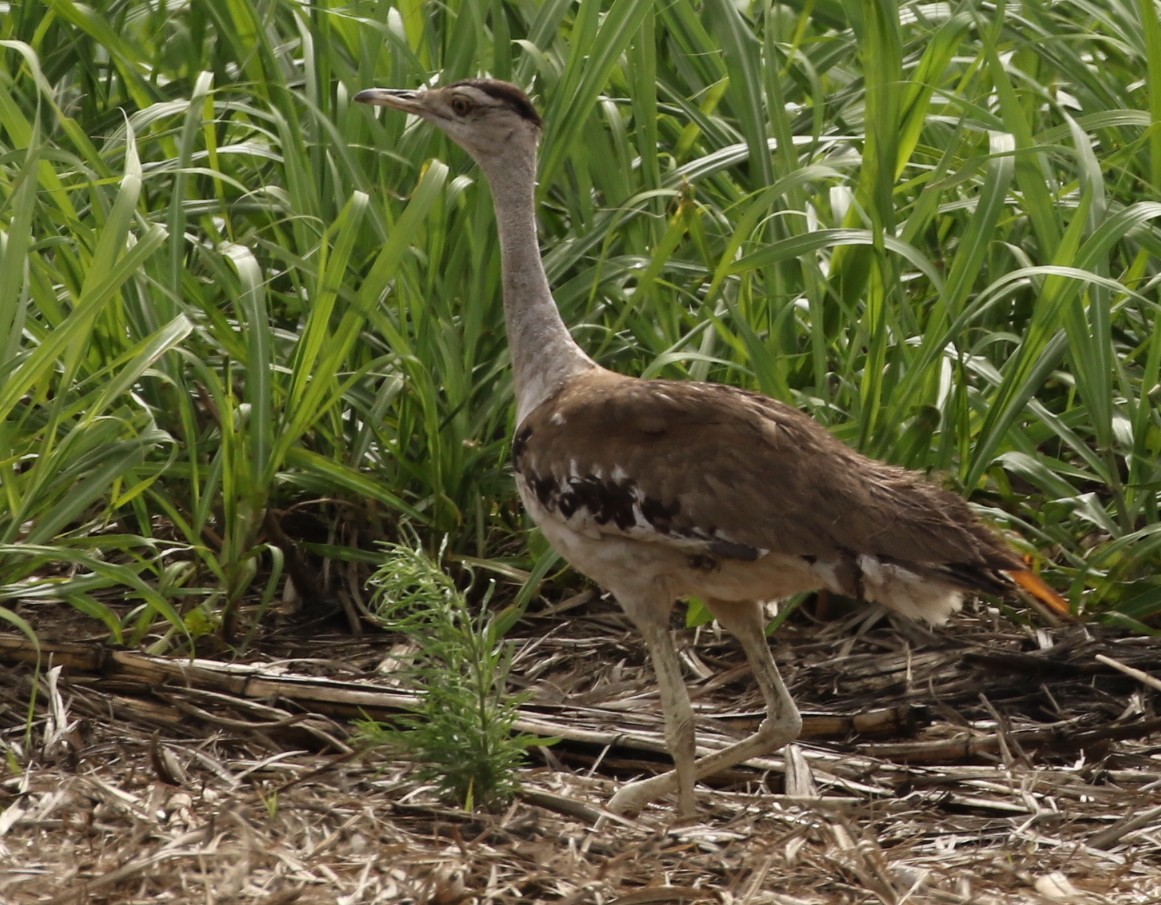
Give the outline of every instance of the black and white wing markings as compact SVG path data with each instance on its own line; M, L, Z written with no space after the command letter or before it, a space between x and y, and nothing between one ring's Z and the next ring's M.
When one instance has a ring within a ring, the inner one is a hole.
M514 465L520 482L546 515L562 522L578 532L594 535L619 535L645 541L662 543L688 550L691 555L750 561L756 560L768 551L729 538L715 527L682 525L683 506L680 497L662 498L648 494L638 482L617 465L607 474L597 465L584 466L575 459L568 459L567 469L534 468L527 451L534 429L526 424L516 436L513 449ZM707 560L700 563L704 569L714 565Z

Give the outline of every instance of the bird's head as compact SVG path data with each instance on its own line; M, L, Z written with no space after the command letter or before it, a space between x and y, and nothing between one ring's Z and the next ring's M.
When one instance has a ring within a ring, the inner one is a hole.
M516 85L493 79L469 79L442 87L422 88L416 90L373 88L357 92L354 101L387 107L421 117L439 128L464 149L489 172L495 164L504 164L515 157L534 156L543 122L528 97Z

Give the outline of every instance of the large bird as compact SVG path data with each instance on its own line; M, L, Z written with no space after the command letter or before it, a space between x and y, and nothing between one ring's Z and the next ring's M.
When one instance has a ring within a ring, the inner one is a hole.
M868 458L841 443L805 413L759 394L716 384L640 379L614 373L596 364L573 340L554 302L538 246L534 194L542 121L528 97L517 86L491 79L471 79L440 87L409 90L374 88L359 92L354 100L415 115L439 128L477 160L491 186L501 249L504 311L514 372L518 424L513 449L518 491L530 516L556 550L581 572L612 593L641 633L657 676L674 770L625 785L610 799L610 810L631 813L676 790L681 815L694 814L696 781L796 739L802 722L766 643L761 602L819 588L877 603L911 618L940 624L960 606L964 592L1000 593L1019 584L1056 612L1068 614L1068 604L1033 574L1007 544L982 524L964 500L909 471ZM694 719L668 622L676 600L689 596L701 598L721 625L739 639L766 704L766 718L752 736L697 760Z

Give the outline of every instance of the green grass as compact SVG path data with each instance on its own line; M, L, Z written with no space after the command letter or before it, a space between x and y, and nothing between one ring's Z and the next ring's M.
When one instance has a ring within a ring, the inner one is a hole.
M756 388L803 407L861 450L946 478L1043 556L1036 566L1087 611L1154 625L1161 611L1161 390L1158 300L1161 198L1161 26L1149 0L925 4L873 0L770 4L609 2L291 3L282 0L211 0L190 4L52 0L11 5L0 17L0 600L69 601L103 620L116 638L159 645L235 623L239 604L270 602L300 562L313 574L368 573L376 539L397 537L401 519L459 555L542 574L552 560L526 536L506 462L512 418L491 200L475 166L435 133L348 102L355 90L490 72L530 87L550 125L542 146L542 240L559 304L581 343L609 367L652 376L711 379Z

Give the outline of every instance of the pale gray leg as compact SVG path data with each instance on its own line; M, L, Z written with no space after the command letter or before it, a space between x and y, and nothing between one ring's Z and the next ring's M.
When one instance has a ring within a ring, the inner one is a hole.
M658 794L642 794L642 789L651 779L624 785L608 802L608 809L618 813L635 813L651 800L676 790L678 794L678 811L681 816L692 816L697 812L694 791L695 775L695 737L693 713L668 622L672 601L619 599L622 606L636 625L644 639L658 681L665 724L667 746L676 768L665 774L671 780L666 789Z
M741 643L766 704L767 716L754 734L728 747L697 760L694 764L694 780L713 775L751 758L772 753L797 738L801 730L801 717L783 682L767 643L760 604L707 601L708 607L725 629L737 637ZM645 804L670 793L683 782L675 770L624 787L610 802L610 807L625 812L637 811ZM688 698L682 683L682 691L688 706Z

